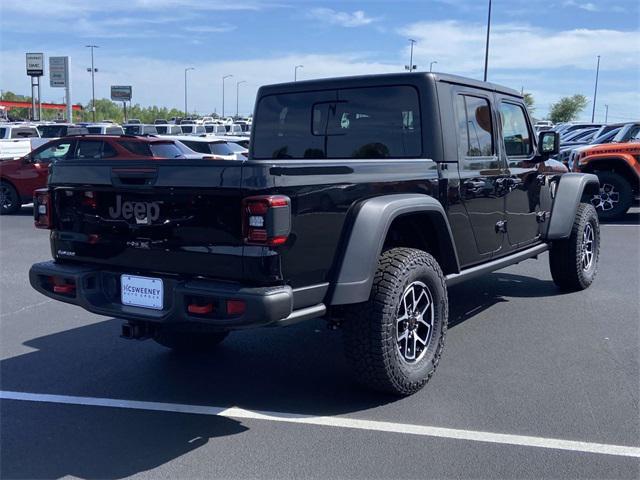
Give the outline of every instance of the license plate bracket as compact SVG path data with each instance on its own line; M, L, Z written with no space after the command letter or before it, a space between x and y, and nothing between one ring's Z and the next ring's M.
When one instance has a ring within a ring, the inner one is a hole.
M123 305L141 307L156 310L163 310L164 291L163 280L158 278L147 277L125 274L121 274L121 301Z

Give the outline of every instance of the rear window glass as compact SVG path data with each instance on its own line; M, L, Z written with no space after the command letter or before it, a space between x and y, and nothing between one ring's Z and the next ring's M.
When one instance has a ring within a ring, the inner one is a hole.
M141 141L123 141L118 143L127 150L137 155L151 156L151 151L148 144Z
M193 129L193 126L182 125L182 131L185 133L192 133Z
M177 158L182 156L182 153L178 147L172 143L154 143L150 145L151 151L155 157L168 158Z
M53 138L65 136L67 131L67 126L61 125L45 125L38 127L40 134L42 138Z
M210 153L209 147L207 143L206 142L188 141L183 141L182 143L192 150L196 152L206 154Z
M422 151L420 114L417 89L409 86L389 86L346 89L336 91L312 92L267 96L262 98L258 104L254 144L254 158L392 158L420 157Z
M125 134L130 135L135 135L139 134L141 129L140 126L136 125L128 125L130 126L125 126L124 129Z
M102 128L100 127L87 127L88 132L92 134L101 134Z
M166 134L168 130L168 127L166 126L156 126L157 133L162 134Z
M15 128L11 130L11 138L28 138L39 137L39 134L36 128L23 127L25 128Z

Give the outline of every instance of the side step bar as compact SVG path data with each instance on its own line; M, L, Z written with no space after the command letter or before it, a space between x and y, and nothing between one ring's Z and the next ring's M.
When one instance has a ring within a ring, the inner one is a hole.
M505 257L494 260L487 263L466 269L456 274L450 274L445 277L447 286L451 286L462 282L506 267L520 262L527 259L532 258L550 249L549 244L541 244L530 248Z

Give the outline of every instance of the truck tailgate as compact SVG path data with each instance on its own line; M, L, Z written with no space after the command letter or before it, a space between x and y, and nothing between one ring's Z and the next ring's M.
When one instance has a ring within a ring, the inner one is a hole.
M55 259L107 264L130 272L147 271L199 275L239 281L242 277L241 187L242 162L230 161L197 160L130 162L110 162L103 160L86 162L68 161L57 162L51 170L49 185L54 189L55 214L52 238L52 253Z

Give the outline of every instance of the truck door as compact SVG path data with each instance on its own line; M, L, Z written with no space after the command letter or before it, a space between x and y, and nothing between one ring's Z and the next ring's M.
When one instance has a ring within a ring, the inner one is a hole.
M458 140L458 167L460 179L460 197L470 221L478 252L477 261L482 260L500 250L504 235L504 183L506 179L504 165L498 154L496 135L496 113L492 108L493 94L472 90L458 89L455 98L455 117Z
M538 220L540 210L540 192L546 178L539 169L539 165L533 162L535 154L533 139L533 132L524 105L518 101L503 97L499 97L501 149L508 168L508 177L506 181L506 227L509 249L518 248L534 241L538 238L540 231Z

